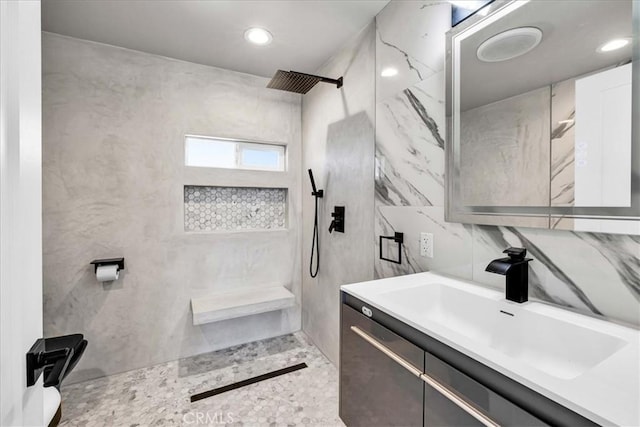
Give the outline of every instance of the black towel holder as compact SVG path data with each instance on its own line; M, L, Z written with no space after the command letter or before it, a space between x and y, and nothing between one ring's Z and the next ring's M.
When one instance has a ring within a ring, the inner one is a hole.
M404 238L402 232L395 232L393 236L379 236L379 258L386 261L398 264L402 264L402 249ZM398 243L398 256L397 260L387 258L383 256L383 250L382 245L383 239L389 240L393 240L394 242Z

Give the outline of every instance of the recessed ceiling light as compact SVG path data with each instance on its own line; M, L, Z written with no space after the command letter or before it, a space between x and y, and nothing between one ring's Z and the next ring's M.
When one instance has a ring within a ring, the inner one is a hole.
M273 37L270 32L264 29L255 27L256 28L250 28L245 31L244 35L245 39L251 43L258 45L266 45L272 42Z
M384 68L381 72L381 76L384 77L392 77L397 75L398 74L398 70L396 68L392 67L386 67L388 68Z
M622 48L626 46L630 43L629 39L625 39L623 38L621 39L614 39L609 41L598 48L599 53L600 52L607 52L616 50Z
M517 27L495 35L484 41L477 49L477 58L484 62L499 62L509 60L525 54L535 48L541 42L543 34L540 29L533 27Z

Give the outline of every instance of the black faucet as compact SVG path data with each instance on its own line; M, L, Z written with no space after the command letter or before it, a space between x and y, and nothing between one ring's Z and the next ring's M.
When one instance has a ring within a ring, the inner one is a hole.
M508 257L494 260L486 267L486 271L499 274L506 276L506 299L514 302L521 303L528 301L528 262L533 260L530 258L525 258L527 252L525 248L517 248L511 247L502 252L507 253Z

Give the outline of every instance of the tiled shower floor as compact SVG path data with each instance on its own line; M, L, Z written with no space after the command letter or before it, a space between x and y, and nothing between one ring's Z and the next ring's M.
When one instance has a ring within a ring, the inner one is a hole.
M206 354L85 382L63 386L62 391L63 407L62 426L164 426L169 425L192 426L204 425L261 426L344 426L338 417L338 371L303 334L299 333L260 341ZM302 362L308 364L307 368L192 403L188 399L193 394L219 387Z

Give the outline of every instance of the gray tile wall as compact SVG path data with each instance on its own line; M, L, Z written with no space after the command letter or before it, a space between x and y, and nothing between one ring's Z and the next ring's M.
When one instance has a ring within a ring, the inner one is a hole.
M84 333L90 344L67 382L99 377L295 331L300 328L300 160L300 95L266 89L268 79L57 35L43 33L43 222L44 336ZM287 229L280 232L185 233L184 208L184 185L287 188ZM290 170L275 172L186 167L184 163L184 138L186 134L209 135L238 139L276 141L287 146ZM247 287L275 286L286 286L297 296L297 307L198 326L192 325L191 298ZM124 255L127 264L118 281L108 284L97 283L90 260Z
M303 183L303 329L320 349L334 364L338 364L340 306L339 291L340 285L373 279L373 246L372 236L374 212L373 197L374 130L375 54L375 25L371 23L322 66L315 74L344 77L344 86L338 90L331 85L317 85L303 98L303 169L312 168L318 187L324 189L324 197L319 202L320 262L318 277L310 278L309 265L313 226L314 202L309 181ZM332 212L335 205L345 207L345 233L328 232Z

